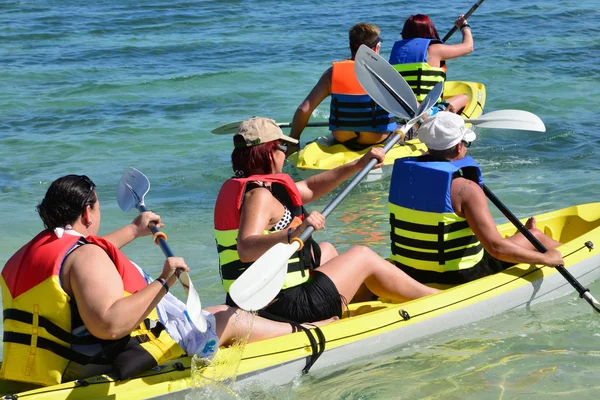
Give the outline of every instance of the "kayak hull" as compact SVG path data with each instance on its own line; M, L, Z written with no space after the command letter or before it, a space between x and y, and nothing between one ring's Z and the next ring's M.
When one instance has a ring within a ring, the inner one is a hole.
M357 151L350 150L343 145L335 141L332 135L328 134L306 144L304 148L288 157L288 161L295 167L300 176L304 179L317 173L332 169L362 157L370 148ZM444 99L448 98L458 94L464 93L469 96L469 102L462 113L463 118L478 118L483 113L486 97L485 87L482 83L457 81L446 81L444 89ZM386 155L383 168L371 171L362 182L372 182L381 180L391 175L392 167L395 159L410 156L418 156L424 154L427 150L426 146L416 139L394 145Z
M396 305L384 300L353 304L349 308L350 316L345 315L343 319L320 327L326 339L324 352L311 368L314 372L349 361L400 348L408 343L440 332L516 309L527 307L572 293L573 289L554 268L519 264L500 273L448 289L438 294ZM105 398L132 399L171 396L176 393L183 395L193 389L190 374L191 358L185 357L168 363L133 379L117 383L106 375L18 394L29 399L80 399ZM587 242L600 243L600 202L566 208L537 216L537 225L540 230L563 243L560 249L564 256L566 267L584 286L600 278L600 252L586 245ZM237 369L236 386L255 380L265 380L274 384L285 384L300 374L312 352L309 340L303 331L276 338L246 345ZM202 376L215 381L227 379L236 366L214 363L202 370ZM500 233L506 237L517 232L510 223L499 226ZM219 351L220 356L231 354L237 350L226 348ZM3 393L7 393L4 383L0 387Z

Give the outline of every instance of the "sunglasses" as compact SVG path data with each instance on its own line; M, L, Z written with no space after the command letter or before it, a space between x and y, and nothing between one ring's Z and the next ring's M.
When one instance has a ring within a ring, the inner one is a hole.
M382 38L378 36L372 44L368 45L369 48L375 48L377 45L378 44L383 42L383 40Z
M287 153L288 148L288 144L284 142L279 141L276 146L277 148L278 149L285 153Z
M84 199L81 205L81 208L85 208L88 204L89 205L91 200L92 200L96 186L86 175L81 175L80 178L82 180L87 184L88 188L88 193Z
M460 141L465 145L465 147L469 148L471 146L472 142L468 142L463 140L464 141Z

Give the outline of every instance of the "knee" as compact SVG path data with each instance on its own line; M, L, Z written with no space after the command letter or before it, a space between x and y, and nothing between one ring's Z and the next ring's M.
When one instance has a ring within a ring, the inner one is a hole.
M373 258L371 257L376 256L378 255L369 248L368 247L359 245L359 246L352 247L347 253L348 253L354 257L364 259Z
M228 319L234 315L240 310L236 307L231 307L227 305L221 304L223 305L210 306L203 309L214 315L217 320Z
M545 236L545 235L542 231L537 228L532 228L528 230L539 240L542 240Z
M334 257L338 255L337 251L333 245L331 243L327 242L323 242L319 244L320 249L322 253L322 257L329 259Z

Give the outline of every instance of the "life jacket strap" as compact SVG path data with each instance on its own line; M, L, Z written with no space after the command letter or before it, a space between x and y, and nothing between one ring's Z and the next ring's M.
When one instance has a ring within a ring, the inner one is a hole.
M270 313L264 310L258 312L259 316L275 321L280 322L288 323L298 331L301 330L306 334L311 346L312 354L307 357L307 361L305 366L302 370L302 374L307 374L318 359L323 353L325 351L326 339L322 331L318 326L311 324L320 342L317 342L311 330L303 326L299 323Z
M77 336L63 329L46 318L42 316L38 316L38 326L44 328L47 332L61 341L74 345L88 345L101 344L106 342L91 335ZM4 320L13 320L27 324L33 325L34 316L32 313L16 309L6 309L3 313Z
M73 350L58 343L42 337L37 337L37 343L36 347L44 349L58 355L63 358L77 363L83 365L91 364L108 365L112 364L113 358L106 354L112 353L116 347L120 347L130 340L128 335L124 338L119 340L115 343L92 356L87 355ZM32 334L25 334L7 331L3 336L3 341L9 343L16 343L28 346L31 346L32 338Z

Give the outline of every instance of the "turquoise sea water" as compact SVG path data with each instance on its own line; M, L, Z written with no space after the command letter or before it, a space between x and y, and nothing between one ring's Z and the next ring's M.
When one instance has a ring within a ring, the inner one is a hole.
M136 213L122 214L115 201L116 188L124 168L133 166L145 173L153 184L145 203L163 217L173 252L186 258L205 306L222 302L211 216L220 183L230 176L231 138L209 134L218 125L256 115L287 121L330 62L348 57L347 30L358 21L376 22L382 30L382 55L387 56L406 16L419 12L429 14L443 36L451 27L456 16L467 11L475 0L447 3L436 9L422 3L404 1L282 2L269 0L191 1L82 1L0 1L0 219L4 224L0 253L2 263L42 228L34 209L52 180L67 173L87 174L97 183L103 211L102 234L116 229L133 219ZM486 110L519 109L535 112L548 126L545 134L520 131L482 130L469 152L482 166L487 185L520 217L581 203L597 201L600 191L598 116L600 89L600 6L596 0L548 0L542 1L486 0L471 18L476 50L471 55L449 62L448 79L480 81L487 86ZM550 393L561 397L598 398L600 323L584 301L574 295L524 311L514 312L431 338L394 352L305 377L285 387L255 386L241 390L241 397L370 399L379 398L547 398ZM361 185L329 217L326 229L315 238L330 241L342 250L365 242L384 256L388 254L386 201L388 184ZM126 247L126 253L156 276L164 263L160 251L145 237ZM326 132L321 128L306 129L303 143ZM328 103L318 107L313 120L324 120L328 114ZM330 195L313 206L319 210L331 199ZM590 286L598 298L600 283Z

